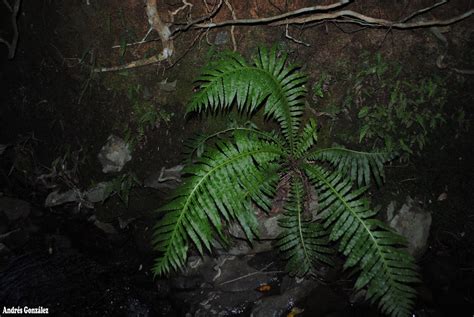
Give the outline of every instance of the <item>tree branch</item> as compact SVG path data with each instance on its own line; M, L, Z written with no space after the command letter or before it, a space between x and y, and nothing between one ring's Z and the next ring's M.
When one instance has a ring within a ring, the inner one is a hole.
M448 1L449 0L444 0L437 3L436 3L432 6L424 8L420 10L414 12L407 17L400 21L401 22L406 22L418 15L425 13L439 6L446 4Z
M134 61L123 65L114 66L110 67L102 67L94 68L93 72L106 72L122 70L145 66L163 61L167 59L173 54L174 50L173 42L171 36L171 32L168 25L163 22L160 17L157 10L157 5L156 0L146 0L146 12L148 17L148 21L151 28L155 30L159 34L162 44L163 48L162 53L151 57L139 60Z
M6 45L8 49L8 59L13 59L15 55L19 35L17 23L17 18L21 2L21 0L16 0L13 6L13 7L9 4L7 0L3 0L4 4L11 13L11 21L13 29L13 37L10 43L6 40L0 37L0 43L2 43Z
M229 25L254 24L269 24L273 22L282 20L287 19L294 16L305 14L312 12L323 11L328 11L346 5L353 0L342 0L334 4L326 5L307 7L292 11L282 14L270 17L257 19L245 19L227 20L222 22L214 23L200 24L198 23L193 25L194 28L212 28L225 26Z
M406 23L390 21L383 19L370 17L350 10L344 10L332 13L317 14L306 17L289 19L289 20L272 23L269 25L275 26L287 24L302 24L324 20L333 20L336 22L352 23L366 26L387 28L402 29L424 28L434 26L440 26L449 25L470 17L474 13L474 9L472 9L451 19L443 20L430 20ZM333 19L343 18L343 20L335 20Z
M269 17L253 19L235 19L214 23L204 23L192 22L181 28L175 30L172 34L192 28L204 28L208 29L226 26L266 24L272 26L276 26L292 24L305 24L313 22L330 20L337 23L349 23L372 27L400 29L427 28L425 27L449 25L470 17L474 12L474 8L462 14L447 20L430 20L414 22L406 22L417 16L427 12L435 8L445 4L448 0L443 0L431 6L419 10L411 14L399 22L378 18L371 17L351 10L343 10L335 12L327 12L344 6L353 0L341 0L341 1L328 5L306 7L282 14ZM213 11L212 15L216 14L220 6ZM203 21L210 17L204 17L198 20ZM324 12L326 13L315 13L316 12ZM308 16L301 16L311 14Z

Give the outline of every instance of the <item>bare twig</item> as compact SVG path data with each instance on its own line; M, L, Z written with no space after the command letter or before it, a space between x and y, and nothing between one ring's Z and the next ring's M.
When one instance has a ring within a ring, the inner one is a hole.
M187 7L191 8L189 9L191 10L193 6L194 5L190 3L185 0L182 0L183 6L179 7L179 8L172 12L171 13L172 16L174 16L178 14L179 12L183 10Z
M4 5L7 7L10 12L13 12L13 10L11 6L7 0L3 0Z
M291 17L309 13L313 12L324 11L329 11L347 4L352 0L342 0L336 3L328 5L315 6L307 7L292 11L282 14L270 17L255 19L246 19L228 20L221 22L217 23L213 23L203 24L196 23L192 26L196 28L212 28L225 26L230 25L256 24L269 24L273 22L280 21Z
M403 29L424 28L434 26L449 25L470 17L474 13L474 9L469 10L458 16L445 20L431 20L412 22L405 22L416 16L431 10L444 4L446 0L441 1L434 5L417 11L412 14L400 22L392 21L384 19L371 17L351 10L343 10L335 12L328 12L348 4L352 0L343 0L329 5L325 5L306 7L275 16L253 19L237 19L227 20L216 23L191 23L180 29L175 30L173 33L185 30L189 28L205 28L207 29L226 26L239 25L248 25L267 24L271 26L276 26L290 24L305 24L313 22L330 20L340 23L349 23L372 27L399 29ZM312 14L307 17L302 15ZM326 12L324 13L314 13L316 12ZM206 21L206 18L201 19Z
M147 0L146 5L146 12L148 17L148 21L151 28L155 30L159 34L162 44L163 48L162 53L151 57L131 62L123 65L108 67L94 68L94 72L106 72L122 70L145 66L160 62L165 60L169 58L173 53L174 49L173 42L171 38L171 32L168 25L163 22L158 14L156 0Z
M272 262L270 263L260 270L246 274L242 276L223 282L218 284L219 286L227 284L243 279L256 275L263 274L275 274L284 273L284 271L264 271L274 263Z
M153 64L158 63L167 59L167 57L165 57L161 54L157 55L155 55L151 57L135 61L122 65L115 66L109 67L102 67L96 68L95 67L94 72L107 72L123 70L131 69L145 66Z
M125 44L126 47L136 46L137 45L141 45L146 43L150 43L154 42L159 41L158 39L155 39L151 40L142 40L137 42L129 43ZM112 49L122 48L124 46L122 45L116 45L112 46Z
M184 58L194 46L196 42L203 34L204 30L199 30L199 32L192 42L188 47L184 53L179 57L174 60L172 64L166 67L166 69L168 69L172 68L183 58Z
M420 10L414 12L407 17L401 20L400 22L404 23L410 20L416 16L427 12L437 7L445 4L449 1L445 0L443 0L429 7L424 8Z
M3 0L4 4L11 13L11 22L13 29L13 36L11 42L9 42L6 40L0 37L0 43L2 43L6 45L8 49L8 57L9 59L13 59L15 55L19 35L17 22L17 18L21 2L21 0L16 0L12 8L12 6L11 6L7 0Z
M178 28L173 31L172 34L171 39L174 39L175 35L178 33L186 31L190 28L197 24L207 20L210 19L215 16L220 9L224 1L220 0L219 1L219 2L215 7L213 11L207 15L199 18L193 21L192 21L184 26Z
M365 25L373 27L378 27L400 29L427 28L425 27L449 25L470 17L474 13L474 9L472 9L451 19L443 20L430 20L407 23L390 21L385 19L375 18L367 16L351 10L342 10L337 12L331 13L316 14L306 17L294 18L287 21L280 21L269 24L275 26L282 25L287 23L292 24L305 24L310 22L333 19L342 18L344 20L338 20L335 22L355 23L353 24Z
M289 34L289 26L290 25L286 24L285 37L299 44L301 44L307 47L311 46L310 45L310 44L304 42L293 37Z

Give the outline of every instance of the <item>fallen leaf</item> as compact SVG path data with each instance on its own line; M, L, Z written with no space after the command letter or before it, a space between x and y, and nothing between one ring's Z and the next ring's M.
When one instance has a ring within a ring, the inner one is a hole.
M272 289L270 285L266 284L263 284L256 288L257 291L262 292L268 292Z

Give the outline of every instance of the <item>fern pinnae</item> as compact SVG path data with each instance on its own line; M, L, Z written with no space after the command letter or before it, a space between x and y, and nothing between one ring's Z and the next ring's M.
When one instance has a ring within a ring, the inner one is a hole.
M385 179L384 164L393 159L397 154L393 152L364 152L352 150L341 147L331 147L333 148L319 149L308 153L304 156L307 160L314 161L319 161L328 162L340 171L351 177L352 181L356 181L359 186L370 184L371 177L373 175L378 185L381 185Z
M238 220L243 228L249 239L253 238L256 222L249 211L248 200L244 192L250 190L257 196L263 196L262 189L251 182L262 181L261 177L241 179L240 174L244 167L249 175L260 175L273 160L278 159L282 154L281 148L275 144L263 141L249 135L235 135L235 142L223 141L216 144L217 148L206 152L193 167L187 170L191 175L178 190L174 198L160 210L167 212L163 220L159 222L155 230L154 244L156 249L164 254L155 266L156 274L169 273L170 267L177 268L185 262L185 252L181 251L187 248L187 238L191 239L201 255L205 249L210 250L210 242L215 231L222 236L222 227L220 215L229 220Z
M300 175L293 175L290 180L291 186L289 201L285 207L285 212L283 216L279 221L279 225L283 229L277 240L277 245L287 262L286 269L291 273L297 276L303 276L309 273L313 275L316 271L316 261L331 264L333 263L329 256L333 252L328 246L327 233L321 225L308 219L304 219L304 204L305 198L302 180Z
M258 132L257 128L225 130L198 140L197 147L201 152L186 170L189 175L168 204L162 210L167 212L155 228L154 246L162 254L155 266L155 274L168 273L185 265L188 243L192 241L200 253L210 249L211 236L216 234L224 240L226 223L237 220L250 242L255 235L258 225L254 210L255 204L266 211L270 208L279 176L284 173L290 179L290 193L279 223L282 230L277 240L277 246L288 261L286 269L298 276L315 273L317 262L330 262L328 243L336 240L340 251L348 257L343 268L360 267L360 274L355 283L355 289L367 287L367 299L378 304L381 311L394 317L408 316L412 308L415 291L409 284L419 280L414 259L398 247L404 244L405 240L380 221L372 218L377 214L363 197L373 176L378 184L383 183L385 176L382 165L394 157L389 153L366 153L338 147L320 150L310 150L317 140L317 126L313 120L300 129L306 89L306 77L295 67L287 64L287 57L278 58L276 50L260 49L251 64L236 54L228 54L207 66L200 78L200 87L188 107L188 112L227 111L236 103L239 113L252 113L262 107L265 116L275 120L280 126L281 138L275 132ZM305 202L310 192L309 186L313 186L317 193L319 213L314 221L307 213ZM285 175L280 184L288 181Z
M212 63L204 70L204 75L198 78L201 88L196 94L188 107L187 112L201 112L207 110L216 111L230 108L236 99L238 110L246 109L248 113L252 113L260 104L264 103L264 114L273 118L281 125L282 131L287 139L291 152L295 147L295 138L298 131L304 104L304 98L306 91L303 85L306 81L306 76L297 71L296 67L290 66L285 66L285 61L276 62L276 50L269 51L260 47L252 65L248 65L243 59L236 59L233 54L224 54L218 62Z
M362 271L356 282L356 290L368 285L370 295L373 300L378 302L382 311L393 316L409 316L410 310L413 306L413 297L414 289L405 284L409 282L418 282L418 275L413 258L406 253L394 247L404 241L380 221L366 218L373 216L374 212L368 209L368 204L359 197L366 190L363 188L351 193L347 190L348 186L344 181L340 182L340 178L322 168L306 164L303 168L321 193L321 208L326 209L324 223L325 227L331 227L330 240L340 240L340 251L347 256L345 268L358 264ZM330 195L324 194L330 192Z

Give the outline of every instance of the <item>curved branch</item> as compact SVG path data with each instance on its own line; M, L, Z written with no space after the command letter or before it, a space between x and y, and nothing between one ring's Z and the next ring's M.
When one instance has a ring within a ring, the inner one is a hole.
M0 43L2 43L6 45L8 49L8 59L13 59L15 55L19 35L17 22L17 18L21 2L21 0L16 0L12 8L10 4L9 4L7 0L3 0L4 5L6 6L11 13L11 21L13 29L13 37L10 43L6 40L0 37Z
M275 26L287 24L303 24L317 21L334 19L339 18L351 18L353 19L339 21L342 22L358 24L367 26L388 28L403 29L408 29L438 26L443 26L452 24L467 18L474 14L474 9L472 9L451 19L443 20L433 20L413 22L408 23L400 22L396 22L384 19L370 17L354 11L348 10L344 10L332 13L317 14L306 17L289 19L285 21L279 21L269 25ZM338 20L334 21L338 23Z
M313 22L330 20L335 22L344 23L349 23L372 27L387 28L404 29L423 28L435 26L440 26L453 24L469 17L474 14L474 9L467 11L462 14L446 20L430 20L414 22L406 22L417 16L423 14L448 2L443 0L431 6L416 11L399 22L378 18L371 17L351 10L343 10L335 12L317 13L318 12L330 11L344 6L353 0L341 0L341 1L328 5L306 7L275 16L253 19L245 19L227 20L215 23L197 23L193 22L180 29L175 30L173 33L186 30L190 28L203 28L208 29L225 26L246 25L255 25L264 24L272 26L276 26L292 24L305 24ZM307 17L302 15L313 13ZM214 10L213 14L217 13ZM205 17L200 20L205 20Z
M342 0L334 4L306 7L275 16L257 19L244 19L228 20L221 22L216 23L200 24L195 24L192 28L212 28L225 26L229 25L256 24L269 24L273 22L280 21L291 17L318 11L329 11L334 9L346 5L353 0Z

